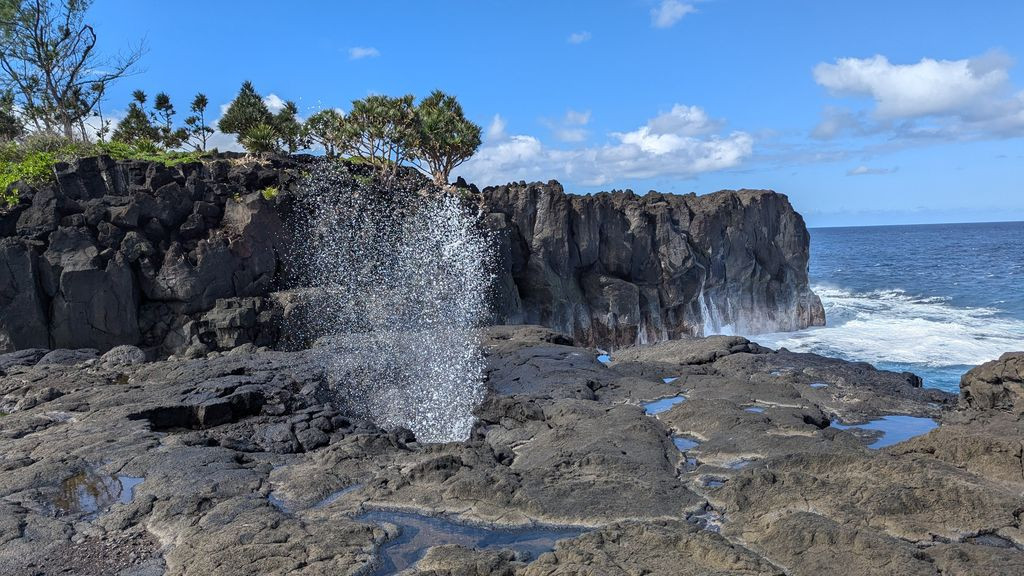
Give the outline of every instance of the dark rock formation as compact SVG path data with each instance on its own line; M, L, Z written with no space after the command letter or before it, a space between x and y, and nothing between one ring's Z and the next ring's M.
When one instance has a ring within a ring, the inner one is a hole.
M193 357L246 344L274 346L290 336L281 324L291 310L298 278L288 270L291 262L288 218L304 218L296 193L298 183L311 158L285 158L259 162L231 157L171 167L146 162L118 162L100 156L57 167L57 184L39 189L23 188L20 204L0 214L0 352L35 347L92 347L104 351L120 344L136 345L156 355L185 354ZM461 182L463 194L481 203L482 225L493 234L497 258L493 321L500 323L539 323L574 335L580 342L610 347L651 342L712 331L754 332L796 329L824 322L820 301L807 287L807 231L783 195L762 191L719 192L703 197L619 192L589 196L566 195L557 183L503 186L479 191ZM362 166L347 167L346 195L374 185ZM410 171L387 189L415 192L432 184ZM270 201L260 193L271 185L280 193Z
M566 194L556 181L545 184L513 184L485 189L482 193L489 226L497 233L500 263L495 313L499 322L542 324L575 336L578 341L594 345L619 346L713 333L754 333L795 330L825 323L821 301L809 290L807 272L809 236L802 220L784 196L770 191L723 191L703 196L650 193L641 197L629 191L583 196Z
M608 366L566 337L539 327L500 326L485 331L488 396L476 411L477 423L468 441L422 445L406 430L383 430L351 413L326 392L320 357L311 351L254 351L249 346L199 359L141 362L141 350L124 348L100 358L95 351L24 351L0 356L0 574L326 575L375 573L387 546L399 541L423 554L405 574L500 574L524 576L575 574L727 574L812 576L841 566L849 574L960 574L1019 575L1024 558L1022 453L1024 422L1002 410L955 409L955 396L923 388L908 376L812 355L768 350L737 337L689 338L614 353ZM418 541L386 520L361 516L368 510L399 510L488 527L571 525L582 533L561 538L550 552L526 556L503 544L473 550L457 529ZM862 437L833 425L836 419L864 420L892 414L936 418L942 426L925 435L879 450L868 449ZM679 394L687 399L656 415L645 414L644 403ZM673 437L693 440L678 449Z
M1013 352L1004 354L997 360L988 362L976 367L962 376L960 384L961 399L966 407L983 410L995 409L1007 411L1016 415L1024 415L1024 352Z
M57 185L37 189L22 189L21 203L0 216L8 224L0 228L6 236L0 243L0 351L37 347L109 349L119 345L137 345L161 355L233 347L244 342L267 342L256 333L256 319L243 312L217 312L248 307L258 310L262 302L253 302L271 293L284 260L286 239L276 207L259 193L268 186L287 188L298 179L296 159L263 164L226 159L170 167L146 162L117 162L101 156L57 166Z

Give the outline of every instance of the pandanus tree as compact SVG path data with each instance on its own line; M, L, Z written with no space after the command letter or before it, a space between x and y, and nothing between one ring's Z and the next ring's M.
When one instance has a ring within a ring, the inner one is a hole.
M474 154L481 144L481 127L466 119L461 106L456 98L436 89L426 98L422 100L417 109L416 166L432 178L435 184L443 186L448 184L450 174L453 169L467 160Z
M413 95L394 97L373 95L364 99L353 101L352 109L342 124L340 135L343 150L351 156L358 158L376 168L386 181L393 178L402 164L416 158L417 118Z
M336 156L340 148L344 147L343 132L344 115L338 110L329 108L317 112L308 118L303 126L305 138L313 145L322 147L327 157L332 158Z

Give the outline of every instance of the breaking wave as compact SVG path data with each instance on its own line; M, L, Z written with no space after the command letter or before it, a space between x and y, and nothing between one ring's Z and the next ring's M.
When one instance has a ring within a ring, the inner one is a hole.
M879 290L860 293L827 286L815 286L814 291L821 297L829 325L795 332L756 335L750 338L771 348L783 347L793 351L810 352L857 361L865 361L884 369L910 370L922 376L926 384L954 391L961 375L968 368L996 358L1008 351L1024 349L1024 322L993 308L952 306L948 298L914 296L902 290Z

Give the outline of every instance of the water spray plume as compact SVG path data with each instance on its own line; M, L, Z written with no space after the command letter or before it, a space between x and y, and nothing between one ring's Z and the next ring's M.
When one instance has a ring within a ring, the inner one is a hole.
M296 227L300 270L307 285L312 287L304 337L318 340L327 380L338 403L386 428L401 427L411 429L422 443L466 440L473 425L472 409L484 398L484 363L476 329L488 313L487 298L491 284L488 243L476 224L476 214L456 197L446 194L421 194L394 184L389 190L355 184L343 166L325 161L312 169L306 177L295 213L304 216Z

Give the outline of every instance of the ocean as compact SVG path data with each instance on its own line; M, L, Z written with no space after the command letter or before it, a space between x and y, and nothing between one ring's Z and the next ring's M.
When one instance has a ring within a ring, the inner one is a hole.
M828 325L796 332L749 336L765 346L868 362L881 369L913 372L922 377L926 386L957 392L962 373L1007 351L1024 350L1024 222L829 228L811 229L810 279L813 290L822 298Z

